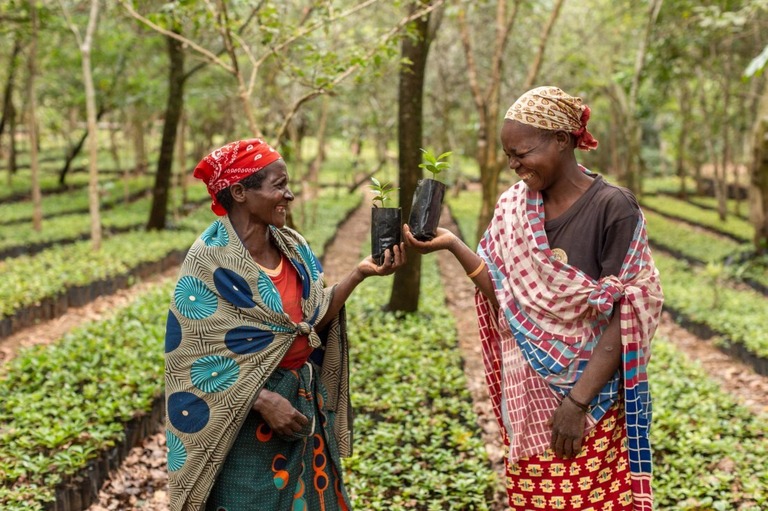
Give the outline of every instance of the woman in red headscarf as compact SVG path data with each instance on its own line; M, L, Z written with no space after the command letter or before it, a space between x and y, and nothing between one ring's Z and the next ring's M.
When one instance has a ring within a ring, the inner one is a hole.
M362 260L337 286L325 287L322 266L302 236L286 226L287 211L293 199L285 162L275 150L258 138L230 143L206 156L195 168L194 176L204 181L212 198L212 210L220 217L195 241L183 263L170 308L166 331L166 383L168 467L171 509L230 511L349 510L339 458L351 453L351 417L349 401L347 346L343 304L356 286L368 276L391 274L406 261L403 246L394 246L378 267L370 256Z
M423 253L446 248L455 255L477 287L476 302L489 392L508 453L506 463L509 504L512 510L548 509L610 511L650 511L652 507L649 433L651 408L645 369L650 356L650 342L657 326L663 300L658 276L648 247L644 217L631 192L608 183L576 162L575 149L596 149L597 142L586 128L591 110L578 99L555 87L540 87L524 93L507 111L500 139L510 167L521 180L500 196L493 217L475 253L448 230L441 230L431 242L418 242L405 226L405 242Z

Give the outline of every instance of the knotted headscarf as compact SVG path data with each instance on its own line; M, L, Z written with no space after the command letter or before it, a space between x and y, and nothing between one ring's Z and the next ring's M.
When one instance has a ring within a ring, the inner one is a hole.
M545 130L565 131L575 136L577 141L577 148L583 150L596 149L598 142L587 129L587 123L590 117L590 108L582 102L581 97L572 97L557 87L549 86L542 86L528 91L519 98L509 109L504 118L513 120Z
M212 199L211 209L217 216L223 216L228 212L217 202L216 193L238 182L244 178L259 171L271 163L282 157L278 152L261 139L247 139L229 143L213 151L202 159L195 168L193 175L204 182Z

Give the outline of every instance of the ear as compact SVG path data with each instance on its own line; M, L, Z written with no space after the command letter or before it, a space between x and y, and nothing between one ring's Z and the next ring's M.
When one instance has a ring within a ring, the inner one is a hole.
M556 141L558 146L561 150L570 149L573 141L572 139L573 137L568 133L564 131L557 131L555 134Z
M235 202L242 203L246 201L246 188L242 184L238 182L230 186L230 192Z

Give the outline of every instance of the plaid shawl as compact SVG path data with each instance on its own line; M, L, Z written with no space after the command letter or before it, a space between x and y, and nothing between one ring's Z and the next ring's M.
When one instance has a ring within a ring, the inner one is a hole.
M551 431L547 423L563 397L578 379L611 317L615 302L619 303L623 351L622 368L591 402L587 431L593 428L619 396L619 391L623 387L635 509L651 509L651 453L648 435L651 421L651 402L645 369L650 357L650 342L657 327L663 301L659 278L647 243L645 220L641 214L619 275L606 277L596 281L576 268L553 259L544 227L544 208L540 193L531 191L521 181L502 194L497 204L493 219L478 247L478 254L486 260L501 310L495 311L486 297L478 292L476 302L487 380L493 406L509 451L509 462L513 463L522 457L540 454L550 446Z
M322 341L312 326L327 312L334 289L324 289L322 267L304 239L292 229L271 227L272 240L296 269L302 282L302 308L304 321L296 324L284 313L281 299L271 280L256 264L239 239L227 216L223 216L206 229L192 246L182 266L170 308L166 331L166 426L171 511L198 510L202 508L218 473L259 391L280 362L297 335L308 335L310 344L323 354L321 380L328 390L328 408L336 412L336 436L341 456L349 456L351 449L351 420L348 379L347 346L342 313L330 324Z

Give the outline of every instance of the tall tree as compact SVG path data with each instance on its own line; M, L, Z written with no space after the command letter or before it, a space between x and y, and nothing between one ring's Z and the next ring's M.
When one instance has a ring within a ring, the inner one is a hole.
M757 253L764 254L768 253L768 82L764 77L763 90L752 132L752 156L750 164L750 217L755 230L754 239L754 246ZM750 64L745 72L745 76L750 77L762 74L768 62L768 45Z
M37 72L36 66L37 60L38 18L36 0L30 0L29 4L30 20L30 39L27 63L28 76L27 93L28 129L30 145L30 161L33 210L33 229L38 232L42 230L42 199L39 176L38 149L38 138L36 106L35 80Z
M472 39L466 10L462 8L459 13L460 36L467 64L467 73L475 108L478 115L478 124L475 157L479 167L482 192L482 199L477 228L478 239L489 223L497 196L499 171L497 130L500 108L500 88L502 81L503 64L510 33L515 23L522 1L515 0L509 13L506 0L497 0L494 40L491 60L482 76L487 77L487 84L481 84L481 77L475 57L475 50Z
M408 219L410 212L411 200L421 173L420 169L423 128L423 104L425 73L428 55L434 29L430 32L430 14L425 14L410 23L402 40L401 58L402 62L399 74L398 121L398 131L399 203L402 210L403 218ZM417 310L420 296L421 255L414 251L408 250L408 263L396 271L388 307L389 310L411 312ZM430 0L419 0L410 3L411 15L430 3ZM440 16L434 18L439 20Z
M98 132L96 98L92 72L91 59L94 35L97 27L99 11L99 0L91 0L89 16L85 36L81 37L80 31L71 18L68 9L60 0L61 6L68 23L80 47L83 77L86 101L89 161L89 205L91 229L91 242L93 250L100 251L102 240L102 231L100 215L100 203L98 165Z
M751 208L751 214L752 222L755 228L754 241L755 250L759 253L768 253L768 86L763 94L754 128L753 141L753 152L750 173L750 180L752 189Z
M500 94L509 38L523 4L522 0L513 1L510 8L508 0L497 0L490 62L483 66L484 72L480 72L476 57L479 50L473 41L466 9L460 9L458 18L461 41L467 64L467 73L473 100L478 118L478 125L475 158L478 164L482 189L482 201L476 231L478 240L490 221L498 192L499 175L506 161L499 150L498 125L500 118ZM556 0L539 36L539 44L522 85L525 89L530 88L537 79L542 65L544 55L552 30L562 8L563 0ZM484 84L481 77L486 78Z
M161 143L153 192L152 205L147 225L147 230L160 230L165 229L173 164L174 150L179 123L182 116L184 100L183 95L184 83L186 79L184 72L184 53L183 46L180 40L166 35L169 62L168 91ZM175 27L176 32L180 29Z
M18 67L18 57L22 49L21 36L17 31L14 41L14 47L9 59L7 70L8 74L3 96L3 105L2 116L0 119L0 145L2 142L2 136L7 125L9 134L8 139L8 184L10 185L12 177L17 168L16 161L16 141L15 137L16 127L16 111L13 102L13 95L15 84L16 71Z
M615 84L607 89L612 98L614 111L621 116L621 122L616 124L622 128L624 151L623 150L624 159L619 164L623 174L619 177L624 185L638 195L640 191L640 182L643 164L641 155L642 135L642 125L639 116L638 100L651 37L663 4L663 0L652 0L649 5L644 33L636 50L634 67L628 92Z

